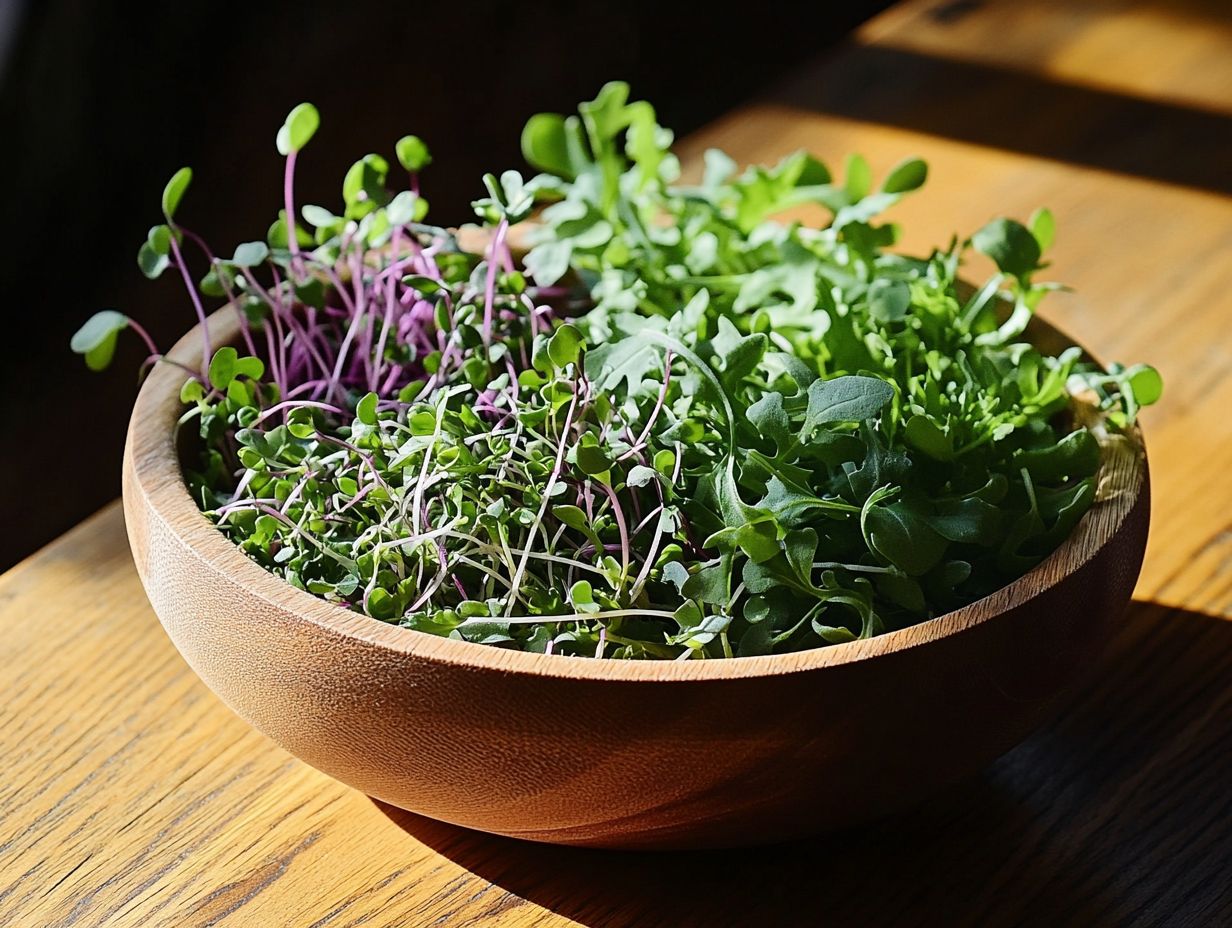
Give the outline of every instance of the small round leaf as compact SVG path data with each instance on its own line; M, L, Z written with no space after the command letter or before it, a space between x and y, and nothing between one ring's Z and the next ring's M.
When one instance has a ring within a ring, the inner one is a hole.
M871 187L872 178L871 169L867 160L862 155L852 154L847 158L846 167L845 189L850 202L856 202L867 196Z
M265 368L263 361L259 358L251 356L237 358L233 368L233 376L244 376L254 381L258 381L263 376Z
M265 261L269 254L269 249L265 242L253 241L241 244L235 249L232 263L240 267L250 268L258 265Z
M553 333L548 342L547 349L550 359L557 368L564 368L567 364L576 363L583 345L583 341L580 331L574 326L570 324L563 324Z
M597 445L580 444L575 448L576 463L580 470L587 475L593 476L605 473L611 468L611 462L606 451Z
M308 204L301 207L301 214L306 222L317 228L328 228L343 222L344 220L334 215L328 210L319 206Z
M276 140L278 151L285 156L302 149L314 135L320 124L319 112L311 103L301 103L293 108L288 115L284 124L279 130Z
M1163 391L1163 384L1162 377L1156 369L1148 364L1137 365L1128 372L1128 382L1134 394L1134 398L1139 405L1144 406L1153 404L1161 398Z
M1041 251L1045 251L1051 247L1055 238L1055 221L1052 212L1046 208L1041 207L1034 212L1029 220L1029 228L1039 245Z
M211 384L215 389L225 392L234 378L238 353L234 347L224 346L216 351L209 365L208 372L208 377Z
M569 151L564 117L557 114L541 113L531 117L522 132L521 145L523 155L527 162L537 169L571 180L575 173Z
M168 221L172 221L183 196L190 184L193 176L191 168L183 167L176 172L165 186L162 196L162 210Z
M205 394L204 385L198 380L194 378L187 380L182 387L180 393L181 402L188 404L196 402L204 398Z
M377 423L377 411L378 397L375 392L369 392L362 397L359 401L356 408L356 414L361 423L370 426L375 426Z
M170 253L171 243L171 231L170 227L164 224L153 226L148 232L147 241L153 251L158 255L165 256Z
M1038 269L1041 252L1040 244L1030 230L1015 220L1003 218L993 220L976 232L971 242L978 251L992 258L1002 272L1021 278Z
M418 172L431 163L432 159L426 144L419 138L413 135L408 135L398 140L395 147L396 155L400 164L408 171L413 173Z
M918 158L908 158L898 163L889 173L882 185L882 192L894 194L909 192L919 188L925 183L928 171L927 163Z
M150 279L155 279L161 275L171 263L167 255L158 253L148 240L140 246L137 258L138 265L143 274Z
M128 316L113 310L103 310L93 315L73 336L70 343L71 351L84 355L87 366L92 370L98 371L106 368L112 359L118 333L129 325Z

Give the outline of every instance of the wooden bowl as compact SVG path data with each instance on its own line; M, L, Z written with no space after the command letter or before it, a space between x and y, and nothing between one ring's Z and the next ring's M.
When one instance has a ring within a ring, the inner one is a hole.
M985 599L920 625L867 640L785 655L684 662L617 662L515 652L427 635L371 619L297 590L248 559L201 514L185 487L173 438L183 372L160 364L147 379L134 406L124 461L124 505L133 556L153 607L186 661L233 710L293 754L356 789L408 810L471 828L543 842L623 848L717 847L770 842L867 820L915 802L941 786L972 774L1019 741L1043 717L1052 698L1090 661L1130 597L1143 557L1149 514L1146 458L1135 454L1112 464L1128 491L1091 509L1068 541L1029 574ZM234 313L223 311L209 321L214 345L237 337ZM182 339L171 355L195 366L202 351L199 328ZM1042 326L1036 340L1053 341L1058 333Z

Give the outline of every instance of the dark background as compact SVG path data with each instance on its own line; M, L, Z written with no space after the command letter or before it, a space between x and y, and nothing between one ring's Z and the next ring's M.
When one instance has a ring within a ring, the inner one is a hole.
M0 0L0 178L4 178L4 221L0 223L0 310L5 348L0 373L0 415L6 424L0 458L0 570L5 568L118 495L122 440L143 352L134 336L123 337L113 368L94 375L67 349L70 335L95 309L115 307L144 323L164 349L192 324L192 310L175 274L147 282L134 265L137 248L159 216L160 190L177 167L191 164L196 178L177 217L226 254L238 242L261 238L280 205L282 164L273 139L290 106L307 99L319 106L323 124L297 170L297 201L336 206L345 168L368 150L392 156L392 142L409 131L426 139L436 159L423 180L435 222L466 221L483 172L521 167L519 131L528 116L542 110L569 112L609 79L629 80L635 96L655 103L662 123L683 135L762 90L793 67L826 49L888 2L859 0L842 4L763 4L736 17L720 7L674 0L577 4L324 2L103 4L74 0Z

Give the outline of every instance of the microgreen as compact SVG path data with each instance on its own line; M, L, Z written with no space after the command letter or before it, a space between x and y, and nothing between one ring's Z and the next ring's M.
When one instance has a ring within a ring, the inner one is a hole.
M1055 284L1037 280L1056 229L1046 209L1023 224L1005 217L922 259L891 252L898 230L877 217L927 179L925 162L907 158L878 182L865 158L849 157L840 178L804 152L741 172L727 155L708 151L701 185L680 186L669 133L623 84L609 84L575 116L537 115L526 125L521 148L540 175L488 174L475 208L487 246L469 254L454 232L428 225L418 176L432 161L425 143L408 135L394 145L395 162L368 153L345 174L340 205L295 205L294 164L320 123L312 105L297 105L276 137L286 161L282 210L266 235L219 257L178 219L191 171L178 171L163 196L164 223L151 229L137 262L149 277L176 266L200 319L207 299L225 301L240 322L240 342L208 350L180 394L200 449L187 464L187 482L201 509L248 555L295 586L375 618L433 634L526 651L596 657L700 659L778 653L851 641L924 620L983 596L1022 574L1061 543L1096 499L1103 434L1126 429L1163 388L1150 366L1096 368L1075 348L1052 357L1023 338L1033 312ZM136 322L110 309L89 320L71 344L94 369L107 366L119 333L132 327L160 357ZM981 287L967 288L959 271L972 248L990 257L999 272ZM814 203L830 214L822 228L776 222L778 212ZM508 230L538 212L531 251L515 259ZM181 245L202 265L194 279Z

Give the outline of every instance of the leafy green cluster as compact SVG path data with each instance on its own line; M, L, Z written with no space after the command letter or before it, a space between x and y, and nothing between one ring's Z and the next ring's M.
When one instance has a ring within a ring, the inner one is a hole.
M671 136L648 123L645 103L626 104L626 87L614 83L575 117L536 116L522 138L527 159L551 174L536 186L561 199L542 212L546 228L525 262L545 281L574 268L590 286L596 307L577 324L593 345L586 371L619 400L632 422L663 388L659 356L674 356L680 372L665 392L665 413L647 440L647 454L673 448L682 458L682 481L670 491L703 543L698 561L668 565L664 575L695 603L706 627L724 629L743 655L863 637L918 621L979 598L1020 575L1057 547L1094 501L1101 448L1089 429L1073 427L1071 390L1097 388L1106 420L1122 429L1161 392L1158 374L1146 365L1097 372L1072 348L1053 358L1020 339L1042 297L1058 285L1034 282L1053 234L1051 214L1040 210L1028 226L1003 218L924 260L889 254L897 229L875 218L927 178L923 161L904 160L874 189L867 162L851 157L841 184L820 161L805 153L739 174L723 153L708 151L701 186L673 187L677 168L666 148ZM970 246L992 258L1000 272L976 291L959 280L960 260ZM819 204L832 215L824 229L782 224L770 217L803 204Z
M173 217L192 175L176 174L138 263L150 276L178 266L200 316L205 298L223 298L240 312L246 353L223 345L182 392L203 451L188 480L204 511L251 557L297 586L375 617L434 634L528 651L614 658L704 658L779 653L853 640L914 623L977 599L1019 576L1057 547L1097 498L1102 433L1125 429L1162 388L1152 367L1095 369L1075 348L1050 356L1024 337L1034 309L1055 284L1036 281L1053 234L1051 215L1041 210L1025 225L1002 218L922 260L890 253L897 231L877 216L926 180L926 165L910 158L876 186L862 157L849 158L842 183L807 153L740 173L724 154L708 151L702 184L682 187L669 133L621 84L610 84L575 116L538 115L525 127L523 153L543 173L526 182L515 171L484 178L489 195L475 203L482 247L463 248L464 236L427 225L417 174L431 161L424 143L408 135L395 149L410 189L391 191L389 162L368 154L347 173L340 216L315 205L293 210L294 160L319 126L315 108L296 107L277 139L288 164L284 208L265 240L239 246L232 259L218 259ZM137 323L109 310L86 324L73 343L94 368L109 362L118 331ZM959 266L971 247L993 258L999 272L979 289L964 285ZM820 229L774 220L787 209L820 204L831 217ZM196 287L178 246L197 241L209 265ZM514 255L509 232L539 208L527 254ZM1079 392L1098 427L1083 428L1074 414Z

